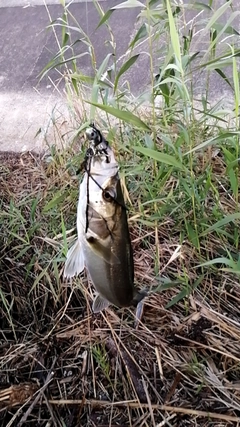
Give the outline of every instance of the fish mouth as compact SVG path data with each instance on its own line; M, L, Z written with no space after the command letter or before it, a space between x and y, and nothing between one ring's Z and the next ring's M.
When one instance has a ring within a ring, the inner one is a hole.
M90 141L90 146L87 151L85 157L86 158L90 159L97 156L101 156L105 155L106 157L106 163L110 163L109 155L108 150L109 146L108 142L103 136L99 130L95 127L94 123L92 123L89 128L86 129L86 135L87 137Z

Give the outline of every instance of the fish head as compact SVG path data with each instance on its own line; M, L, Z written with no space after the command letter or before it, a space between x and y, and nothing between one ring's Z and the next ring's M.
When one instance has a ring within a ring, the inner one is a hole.
M121 189L119 174L118 175L119 168L114 156L112 149L108 146L104 152L100 150L94 155L90 156L87 160L85 167L85 172L84 177L80 185L80 193L78 207L78 229L86 232L90 228L98 228L92 225L97 224L104 223L108 218L113 217L118 209L120 204L124 205L124 202Z
M114 156L113 150L108 146L106 149L98 151L98 153L92 156L89 160L87 173L85 177L87 181L88 201L89 207L95 209L98 214L104 218L113 216L119 205L124 205L119 175L119 167Z
M121 209L125 208L121 187L120 183L120 179L118 173L106 179L100 186L95 182L89 177L89 212L90 216L89 220L91 221L91 217L94 218L101 218L107 221L110 218L114 218ZM95 213L94 215L93 210Z

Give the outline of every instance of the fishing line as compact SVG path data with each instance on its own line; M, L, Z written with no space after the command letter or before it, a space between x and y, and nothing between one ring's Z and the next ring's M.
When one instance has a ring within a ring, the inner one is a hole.
M86 160L84 165L85 169L85 170L88 176L87 183L87 196L86 213L86 225L85 232L86 234L89 226L88 212L89 214L89 177L91 177L90 173L90 169L92 157L89 157L89 169L88 171L86 164Z

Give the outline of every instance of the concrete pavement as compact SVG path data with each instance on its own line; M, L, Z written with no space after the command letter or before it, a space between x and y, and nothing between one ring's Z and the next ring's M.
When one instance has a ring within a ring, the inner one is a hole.
M65 84L59 72L53 71L39 83L39 74L56 53L58 49L53 32L45 29L50 21L62 16L63 9L58 0L47 1L48 9L44 5L44 0L0 0L0 7L0 150L13 150L18 151L41 147L44 142L42 138L43 133L36 138L34 137L40 128L46 128L50 122L53 115L66 130L71 126L71 122L66 105L66 99L63 89ZM80 23L83 29L89 35L96 52L97 63L100 64L110 50L105 41L109 39L108 31L103 27L95 31L100 18L92 1L81 0L83 1L74 0L69 7L72 13ZM117 59L125 52L131 37L136 31L136 18L140 9L121 9L112 15L110 19L117 45ZM145 52L128 75L132 92L139 95L150 81L148 56ZM228 101L232 98L228 85L223 83L223 80L215 76L211 83L213 102L223 97ZM83 56L80 60L80 66L83 74L91 74L90 56ZM116 0L102 0L101 4L105 11L117 4ZM193 81L200 94L203 83L200 75L195 75ZM188 12L187 21L194 22L196 11ZM79 54L86 50L86 45L79 43L77 47ZM240 10L240 0L234 0L234 10ZM200 20L194 23L200 32L201 28ZM234 25L240 30L240 17ZM49 141L54 143L54 137L50 132ZM147 52L148 46L143 46L139 49ZM218 0L218 5L223 4L225 0ZM158 52L156 52L156 65L158 62ZM207 43L204 37L200 43ZM201 51L204 45L200 45ZM227 19L226 15L222 20Z
M21 6L16 6L16 0L1 0L0 19L0 149L5 151L9 149L19 151L41 146L41 135L35 140L35 136L39 129L46 126L49 122L53 109L57 114L59 120L64 122L67 130L68 116L66 104L66 98L63 92L64 82L61 75L54 70L39 82L39 75L42 70L58 51L57 44L52 30L45 30L50 21L62 16L63 10L58 1L48 1L48 10L43 6L38 5L44 1L36 0L32 1L18 0ZM97 63L100 64L110 50L105 43L109 36L104 26L95 32L99 19L99 17L93 2L71 1L70 10L90 37L95 48ZM133 9L122 10L111 19L113 28L116 28L117 55L121 56L125 51L134 28L135 20L138 12ZM80 66L83 73L87 75L91 74L90 56L83 56L80 61ZM115 0L101 1L106 10L116 4ZM79 54L86 50L86 45L80 43L76 48ZM136 88L138 83L136 78Z

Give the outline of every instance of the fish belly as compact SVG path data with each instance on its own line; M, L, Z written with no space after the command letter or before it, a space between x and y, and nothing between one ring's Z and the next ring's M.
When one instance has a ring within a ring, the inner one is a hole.
M129 280L129 275L126 270L127 270L127 266L121 263L117 264L110 264L105 261L100 257L96 255L89 249L85 247L84 256L85 261L85 265L90 276L92 282L97 292L103 297L111 303L117 306L123 307L131 305L133 300L134 294L134 288L133 284Z

